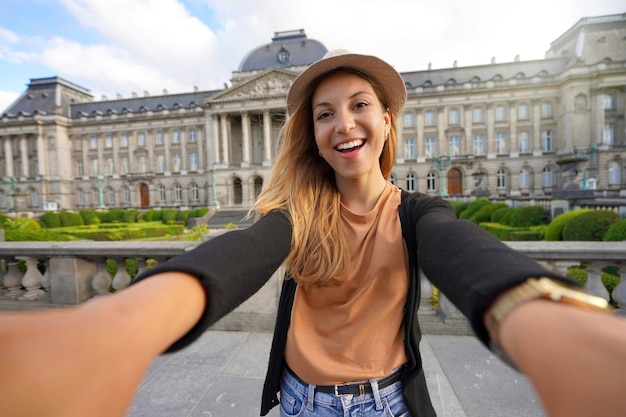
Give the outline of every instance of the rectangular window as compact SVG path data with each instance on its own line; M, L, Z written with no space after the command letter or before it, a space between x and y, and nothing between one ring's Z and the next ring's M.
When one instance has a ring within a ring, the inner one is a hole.
M122 160L122 174L124 174L124 175L129 173L129 161L128 157L123 157Z
M554 183L553 178L553 174L552 170L548 167L544 169L542 177L542 185L545 187L552 187Z
M139 133L138 138L138 146L145 146L146 142L145 133Z
M194 128L190 128L192 129L189 129L189 142L196 142L197 138L196 137L196 130Z
M99 168L98 159L93 159L92 162L92 174L93 176L97 176L99 173Z
M612 123L607 123L604 125L603 138L603 143L604 145L613 146L614 142L614 124Z
M91 136L91 146L90 144L91 149L97 149L98 145L97 142L97 137L93 136L92 138Z
M128 139L128 135L126 134L122 134L120 138L120 146L123 147L128 147L129 140Z
M405 158L408 159L414 159L415 157L414 139L405 139L404 144L404 150Z
M82 139L77 139L75 142L75 149L78 150L82 150L83 144L83 143Z
M606 111L607 110L613 109L613 98L611 94L604 94L603 97L603 107Z
M544 118L551 118L552 116L552 107L551 103L542 103L541 106L541 117Z
M483 108L479 108L474 108L473 111L473 122L476 123L483 123L484 121L484 113Z
M520 104L518 107L518 119L521 120L525 120L529 119L529 114L528 105L526 104Z
M478 134L473 136L473 151L474 155L483 155L485 154L484 141L484 135L480 134Z
M111 135L107 135L105 139L105 147L108 148L112 148L113 146L113 139Z
M179 154L174 154L173 157L173 171L176 172L180 172L181 168L181 155Z
M190 170L193 171L197 171L198 169L198 154L194 152L191 152L189 156L189 162Z
M107 158L107 174L109 175L113 175L114 173L114 163L113 158Z
M147 158L146 156L142 156L139 158L140 166L140 172L142 173L146 173L148 165L147 164Z
M84 176L84 169L83 162L82 160L78 160L77 162L76 160L77 176L81 177Z
M172 133L172 143L179 143L180 141L180 135L178 130L174 130Z
M162 131L158 131L156 135L156 144L159 145L163 145L164 141L164 135Z
M429 158L430 158L436 155L436 139L434 138L426 138L425 141L425 156Z
M109 188L108 191L108 202L111 206L115 205L115 192L113 188Z
M436 183L436 175L432 172L431 172L427 174L427 191L433 192L436 191L437 184Z
M459 156L460 154L460 137L458 136L453 136L449 137L449 154L452 156Z
M541 143L542 151L552 151L553 149L553 144L552 131L550 130L543 130L541 133Z
M161 185L160 184L159 191L159 197L161 202L165 202L166 200L166 190L165 186Z
M459 124L459 110L457 109L450 109L448 115L448 123L451 125L455 125Z
M496 106L495 111L495 120L498 121L505 121L506 119L506 108L503 106Z
M519 152L522 153L526 153L530 152L530 145L529 134L527 131L523 131L518 133L519 145Z
M408 112L404 113L404 127L413 127L415 126L414 121L414 114L411 112Z
M157 158L158 172L161 173L165 172L165 159L164 155L158 155Z
M507 152L506 135L505 133L497 133L496 136L496 143L495 141L496 149L496 153L499 154L504 154Z
M123 192L124 199L124 203L128 205L129 203L130 205L130 188L126 187L124 187Z
M434 126L436 123L435 117L435 113L432 111L426 111L424 114L425 121L425 125L428 126Z

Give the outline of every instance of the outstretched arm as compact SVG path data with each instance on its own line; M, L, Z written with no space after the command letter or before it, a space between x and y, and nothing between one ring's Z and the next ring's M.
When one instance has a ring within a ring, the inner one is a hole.
M123 417L145 372L153 359L194 326L204 311L206 300L205 292L197 278L177 272L167 272L137 284L112 296L101 297L75 308L22 313L4 313L0 316L0 415L4 417L27 417L38 416L59 417Z

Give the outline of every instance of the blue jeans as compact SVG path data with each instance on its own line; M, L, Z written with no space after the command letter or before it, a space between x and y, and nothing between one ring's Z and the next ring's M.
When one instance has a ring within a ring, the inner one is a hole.
M340 396L315 391L315 385L304 384L295 377L289 371L285 370L282 379L280 401L280 417L287 417L407 417L411 416L403 398L401 381L379 390L376 380L371 380L372 393L361 395L346 395Z

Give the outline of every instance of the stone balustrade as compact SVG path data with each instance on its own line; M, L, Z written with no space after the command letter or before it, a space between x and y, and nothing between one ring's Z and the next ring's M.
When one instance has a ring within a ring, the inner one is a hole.
M196 247L200 242L105 242L79 241L75 242L0 242L0 310L18 310L74 306L94 297L107 296L128 286L132 279L125 267L126 258L137 260L139 274L152 262L163 262ZM569 266L585 265L589 273L586 288L592 293L614 301L620 307L618 313L626 315L626 242L506 242L510 247L523 253L552 269L564 274ZM215 329L268 331L273 328L284 271L282 267L259 292L215 325ZM440 295L437 311L428 302L434 290L426 278L421 276L422 300L419 314L424 333L441 333L464 334L471 332L466 321L450 302ZM600 280L602 268L610 265L618 266L621 280L610 295ZM106 259L114 259L118 265L113 277L106 269ZM208 234L207 239L214 237Z

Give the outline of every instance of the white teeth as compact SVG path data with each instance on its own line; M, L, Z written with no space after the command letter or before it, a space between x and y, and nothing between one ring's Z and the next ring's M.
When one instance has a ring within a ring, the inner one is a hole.
M343 143L337 146L337 150L345 150L358 147L364 144L364 140L355 140L345 143Z

